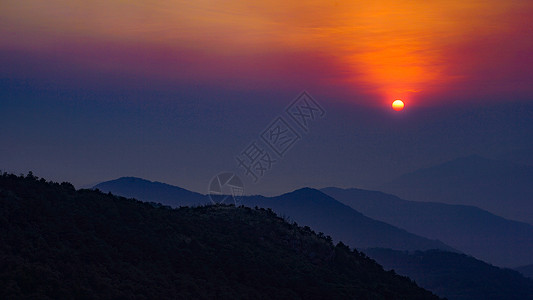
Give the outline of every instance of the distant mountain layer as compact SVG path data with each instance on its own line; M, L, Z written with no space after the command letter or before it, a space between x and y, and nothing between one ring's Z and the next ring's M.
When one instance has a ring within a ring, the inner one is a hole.
M356 189L325 188L321 190L327 194L371 218L385 222L421 236L440 240L456 249L498 266L513 267L529 264L533 262L533 226L525 223L508 220L472 206L455 205L427 202L406 201L395 196L379 192Z
M297 222L301 225L305 225L332 237L336 240L341 240L353 247L361 248L374 247L383 247L401 250L422 250L433 249L454 250L440 241L426 239L385 223L371 219L317 190L307 188L275 197L250 196L242 198L242 204L251 207L271 208L277 213ZM130 197L149 202L158 202L175 207L202 204L208 202L207 197L181 188L165 184L152 182L137 178L122 178L106 182L95 186L105 192L110 191L118 195ZM163 195L162 201L158 201L157 195Z
M451 300L482 300L498 299L514 300L533 299L533 280L524 277L518 272L508 269L501 269L482 262L466 255L435 250L410 253L385 249L365 249L364 251L387 269L393 269L399 274L408 276L416 281L421 286Z
M0 175L0 287L0 299L264 299L439 299L406 278L385 271L372 260L340 243L336 247L328 240L307 229L286 222L268 210L219 206L172 209L152 205L91 190L75 190L71 184L50 183L31 176Z
M526 222L533 224L533 166L520 165L509 162L489 159L478 156L469 156L404 175L376 189L397 195L406 200L438 202L454 204L472 205L487 210L492 213L510 219Z
M197 193L175 186L159 182L155 182L135 177L122 177L117 179L100 183L93 187L96 188L105 193L110 192L117 195L130 198L135 198L147 202L161 203L162 204L174 207L185 206L195 206L205 204L208 202L208 198L204 195Z
M529 265L516 268L515 270L521 273L525 276L530 278L533 279L533 264L531 265Z
M378 247L384 247L402 250L416 250L439 249L456 251L438 240L430 240L413 234L383 222L374 220L364 215L350 207L317 190L309 188L305 188L275 197L264 197L258 196L244 197L242 201L244 205L252 207L257 206L272 209L280 215L286 216L302 225L307 225L332 237L336 240L341 240L351 246L359 248Z

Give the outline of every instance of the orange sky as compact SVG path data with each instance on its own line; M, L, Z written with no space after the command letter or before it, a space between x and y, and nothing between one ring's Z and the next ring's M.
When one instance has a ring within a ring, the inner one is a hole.
M309 89L311 84L376 96L374 103L390 103L389 99L398 98L421 104L444 94L480 96L521 91L529 95L533 93L533 61L530 57L533 52L533 29L530 20L533 10L533 1L442 1L296 1L278 0L259 3L229 0L215 1L156 1L4 0L0 5L0 49L42 55L52 54L60 56L65 67L129 74L136 73L151 77L182 81L202 81L239 86L239 83L288 87L292 84L297 89Z

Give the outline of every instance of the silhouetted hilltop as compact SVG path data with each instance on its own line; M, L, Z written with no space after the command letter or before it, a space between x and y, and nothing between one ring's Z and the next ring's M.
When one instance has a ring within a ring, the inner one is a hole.
M106 194L92 190L75 190L71 184L46 182L31 175L25 177L5 174L0 177L0 286L0 298L69 299L130 299L134 298L155 299L354 299L438 299L433 294L418 287L409 279L384 270L372 260L340 243L334 246L329 238L319 236L307 228L287 223L269 210L226 206L215 206L173 209Z
M502 269L488 264L467 255L436 250L418 251L411 253L386 249L364 249L365 252L389 270L393 269L398 273L412 278L421 286L451 300L478 300L500 299L515 300L533 299L533 280L524 277L518 272L508 269Z

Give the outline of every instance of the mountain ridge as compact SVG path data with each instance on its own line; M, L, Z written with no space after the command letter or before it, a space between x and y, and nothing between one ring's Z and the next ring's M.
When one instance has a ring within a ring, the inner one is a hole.
M459 204L475 206L508 219L526 222L533 225L533 202L531 201L533 193L533 166L523 165L507 161L491 159L476 155L471 155L451 160L447 162L424 168L402 175L382 185L374 187L374 189L398 196L407 200L426 202L437 202L449 204Z
M336 245L306 228L291 224L276 216L271 210L229 206L201 206L172 209L93 190L77 190L69 183L54 183L31 176L4 175L0 176L0 255L2 259L0 271L0 298L32 298L36 299L83 298L131 299L135 298L178 299L261 299L284 298L303 299L344 299L361 298L384 299L439 299L434 294L420 288L408 278L387 271L365 255L340 243Z
M173 185L156 181L152 181L137 177L128 176L126 177L122 177L112 180L101 182L92 187L105 192L111 192L126 197L137 198L141 198L146 202L155 202L175 207L180 205L185 206L191 206L205 204L209 201L205 195L195 192ZM175 198L180 198L179 203L175 202Z
M533 248L533 226L527 223L510 220L497 216L479 208L471 206L430 202L408 201L396 196L377 191L370 191L358 189L343 189L330 187L321 190L339 201L350 206L368 216L388 223L422 236L434 239L438 239L455 248L485 261L504 267L515 267L533 262L533 253L529 250Z
M366 248L370 245L395 245L391 248L406 250L416 250L439 249L451 251L457 251L440 241L423 238L386 223L372 219L316 189L306 187L274 197L243 197L242 203L251 207L255 206L271 208L276 212L290 217L295 221L301 224L308 225L315 230L327 233L337 240L342 240L349 245L360 248Z
M434 248L452 251L456 250L440 241L427 239L413 234L385 223L373 220L317 190L312 188L301 188L291 192L272 197L266 197L259 195L241 197L241 204L253 207L271 208L276 212L302 224L307 225L316 230L332 236L335 240L342 240L352 247L387 247L402 250L425 250ZM114 181L108 181L103 184L108 190L116 194L136 198L143 201L156 202L152 197L144 197L160 194L160 192L149 192L145 190L141 193L136 194L140 189L134 186L123 194L124 190L112 188ZM186 198L183 204L179 201L183 189L179 188L175 196L167 198L166 204L175 207L182 205L200 205L209 202L208 197L197 193L200 200L192 203ZM324 208L335 211L337 215L342 215L353 224L350 227L354 233L359 233L359 238L353 238L354 234L346 229L346 224L339 223L339 218L331 217L335 214L324 214ZM366 226L367 231L362 230L362 227L354 226L355 223ZM297 197L300 203L289 201L292 197ZM149 188L159 188L161 185L150 185ZM372 234L374 227L376 231L381 234ZM310 211L310 207L314 207L314 211ZM389 243L387 239L394 241ZM135 181L128 181L130 184Z

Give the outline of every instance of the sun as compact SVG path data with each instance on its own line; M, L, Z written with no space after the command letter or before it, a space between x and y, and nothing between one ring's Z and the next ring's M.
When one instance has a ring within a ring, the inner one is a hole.
M400 111L404 109L404 102L402 100L399 99L395 100L392 104L392 108L396 111Z

